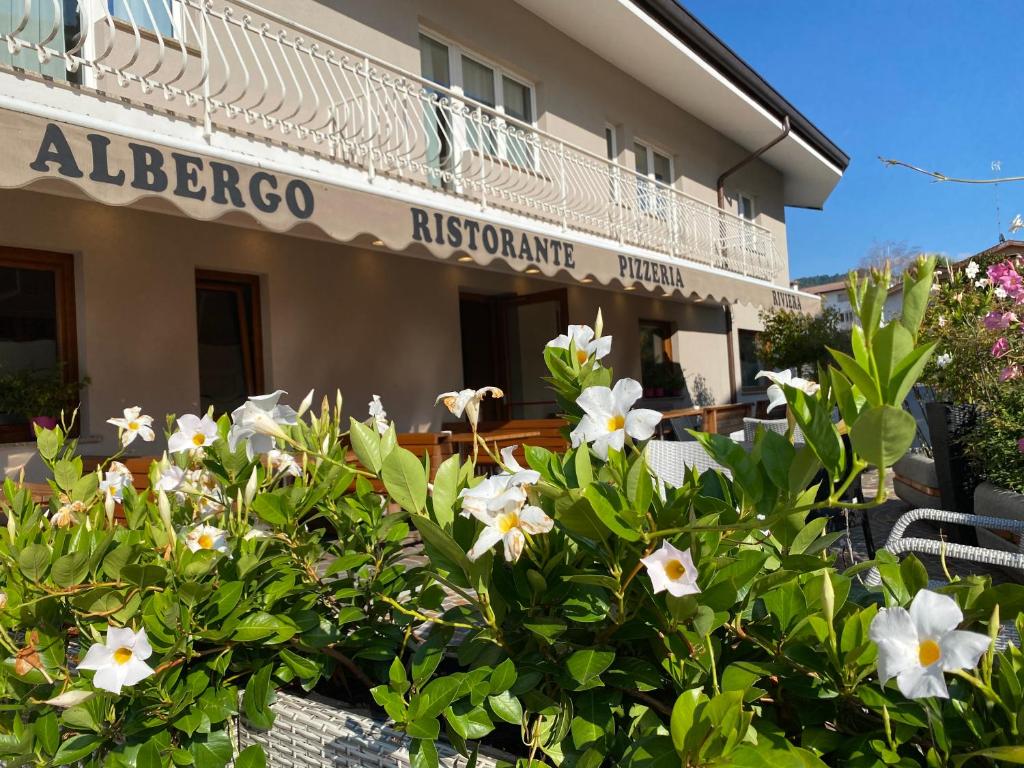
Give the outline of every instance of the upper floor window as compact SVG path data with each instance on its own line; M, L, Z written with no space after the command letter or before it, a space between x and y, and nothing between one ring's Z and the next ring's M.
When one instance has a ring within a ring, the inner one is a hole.
M638 180L637 196L639 209L663 218L667 215L669 202L668 193L652 181L671 187L674 176L672 158L641 142L634 142L634 155L635 169L638 175L650 181Z
M134 23L139 29L152 31L166 37L175 37L174 11L175 0L109 0L109 12L113 17Z
M464 142L468 149L484 151L493 156L500 157L520 166L531 167L535 165L534 150L521 125L504 121L504 115L527 125L533 125L535 118L534 90L531 85L475 54L464 51L454 44L420 33L421 71L424 78L463 95L491 109L482 114L482 126L470 116L464 117L462 127L456 125L457 120L451 114L437 119L441 128L451 126L450 142L464 136Z

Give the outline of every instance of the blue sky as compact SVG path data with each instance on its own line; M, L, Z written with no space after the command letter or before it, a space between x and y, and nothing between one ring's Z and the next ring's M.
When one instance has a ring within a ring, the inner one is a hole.
M996 190L991 187L938 184L908 170L882 167L876 156L894 157L951 175L991 178L993 160L1002 162L1002 175L1024 175L1024 45L1024 2L984 0L857 0L848 3L837 0L681 0L683 4L852 157L850 167L822 211L786 209L792 276L842 271L856 264L874 242L899 241L956 257L979 251L997 242ZM997 187L1004 233L1013 214L1024 211L1024 181Z

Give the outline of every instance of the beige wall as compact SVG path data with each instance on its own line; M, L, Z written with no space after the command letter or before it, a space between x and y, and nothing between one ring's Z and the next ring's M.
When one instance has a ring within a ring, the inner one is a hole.
M292 0L267 0L262 5L345 43L413 72L420 73L418 35L421 29L435 32L535 85L538 127L603 157L605 153L605 124L616 126L621 164L633 168L633 140L640 140L668 153L674 160L675 188L717 207L717 180L720 174L750 153L511 0L326 0L297 3ZM731 178L727 185L728 206L735 213L737 190L754 197L759 215L758 223L772 231L783 267L776 282L789 286L782 174L762 161L756 161ZM584 13L587 0L561 0L578 4Z
M401 430L435 429L446 414L432 404L437 393L462 386L459 291L522 294L553 289L559 284L528 277L212 223L24 191L1 191L0 196L0 245L75 254L80 371L92 379L83 401L83 436L104 438L86 449L99 454L113 450L114 431L104 420L137 403L154 417L199 410L194 272L198 268L261 274L267 390L286 389L295 405L311 387L322 393L342 388L348 413L363 419L371 394L379 394ZM674 346L689 378L702 373L719 402L729 400L722 308L657 300L615 291L571 285L568 289L570 322L590 323L603 306L606 330L615 337L610 361L619 376L640 377L638 322L640 318L670 320L678 330ZM6 464L0 449L0 470Z

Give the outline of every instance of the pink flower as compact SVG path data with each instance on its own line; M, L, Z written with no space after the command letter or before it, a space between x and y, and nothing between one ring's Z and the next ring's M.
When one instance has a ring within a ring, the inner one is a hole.
M1008 328L1012 322L1017 322L1018 318L1016 314L1010 311L1003 313L995 311L989 313L984 317L983 322L987 330L1002 330Z
M991 355L996 358L1004 357L1008 353L1010 348L1008 340L1004 337L1000 337L993 346L991 350Z
M1018 442L1018 448L1021 453L1024 453L1024 437L1022 437Z
M1016 365L1010 365L1003 369L999 376L999 380L1001 383L1018 378L1022 372L1020 366Z
M987 273L992 285L1003 288L1009 296L1019 302L1024 301L1024 280L1014 267L1013 263L1008 260L1000 264L993 265L988 268Z

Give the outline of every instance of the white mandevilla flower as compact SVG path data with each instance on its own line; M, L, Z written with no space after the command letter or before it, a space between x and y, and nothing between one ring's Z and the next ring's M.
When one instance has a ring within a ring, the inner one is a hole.
M957 630L964 617L957 603L950 597L922 589L915 597L908 610L901 607L881 609L871 623L868 636L878 645L878 673L882 685L895 676L899 690L905 697L913 699L931 696L949 698L943 673L976 667L979 659L989 648L990 638L979 633Z
M274 438L285 436L283 426L296 425L298 418L296 411L289 406L277 404L283 394L287 393L283 390L278 390L270 394L251 397L232 413L232 426L228 435L229 448L234 452L240 442L245 441L247 455L251 459L257 454L265 454L274 448Z
M226 532L211 525L201 524L192 528L186 536L186 545L192 553L201 550L212 550L224 553L228 552L228 546Z
M167 493L175 492L183 487L185 480L185 470L173 464L162 468L154 486L156 491L163 491Z
M534 470L524 468L518 462L514 454L519 445L512 445L501 449L500 454L505 469L499 477L505 478L508 486L525 486L532 485L538 482L540 478L540 473Z
M994 289L994 293L995 297L1001 300L1007 298L1008 294L1004 287L1001 284Z
M526 536L549 532L553 526L553 521L541 508L526 504L527 497L525 491L520 487L510 487L484 505L471 507L472 516L484 523L485 527L481 532L476 542L467 554L469 559L475 561L500 541L504 544L504 558L509 562L518 561L526 541Z
M820 385L813 381L794 376L791 370L778 371L780 372L760 371L755 378L767 378L771 383L767 390L769 401L767 411L769 412L780 405L786 405L784 386L789 386L800 390L811 397L820 390Z
M289 475L296 478L302 475L302 470L294 456L286 452L276 449L272 449L266 455L266 464L271 473L279 475Z
M117 502L123 502L123 490L132 484L132 477L130 473L118 471L114 466L115 462L105 474L104 479L99 482L99 490L108 498L112 499Z
M106 422L118 427L120 433L122 446L126 447L132 443L137 437L141 437L145 442L152 442L155 438L155 434L152 428L152 416L142 415L140 406L135 406L123 410L123 418L111 418Z
M943 316L939 316L937 321L940 328L941 327L945 327L947 323L947 319Z
M619 380L612 389L602 386L588 387L576 401L585 414L570 435L573 448L585 443L591 444L594 451L600 458L607 460L609 448L622 452L627 435L636 440L646 440L652 437L661 417L659 412L648 409L632 409L633 404L642 396L642 387L637 381L628 378Z
M372 420L374 426L381 435L385 434L388 430L389 426L387 418L387 414L383 406L379 395L374 394L368 405L368 413Z
M988 286L989 282L987 278L982 278L975 281L975 287L984 288Z
M974 280L978 274L980 270L980 266L976 262L972 260L965 269L965 274L970 280Z
M132 686L154 674L154 670L144 661L152 655L152 648L148 641L145 629L140 629L137 633L128 628L109 627L107 631L105 643L92 645L78 666L79 670L94 670L93 686L119 695L124 686Z
M577 361L581 366L592 356L598 361L610 353L612 340L612 336L603 336L595 339L595 330L586 325L569 325L567 334L561 334L547 343L546 347L569 350L571 341L575 351Z
M499 388L492 386L487 386L477 390L467 389L442 393L437 398L434 405L443 402L446 408L457 418L461 418L464 414L474 431L476 431L479 420L479 409L482 401L488 394L497 399L504 398L504 392Z
M59 528L66 528L71 527L77 524L80 515L84 515L87 511L86 505L80 501L75 501L62 505L50 520L51 526Z
M1024 228L1024 221L1020 214L1016 214L1010 223L1009 228L1009 233L1014 233Z
M952 355L949 353L944 353L937 356L936 361L936 365L940 368L944 368L948 366L952 361Z
M667 591L673 596L680 597L701 592L696 582L698 574L689 550L680 550L667 541L663 541L662 546L655 552L641 559L646 568L655 593Z
M209 415L205 415L201 418L193 414L186 414L177 419L178 431L172 434L168 440L168 451L173 453L202 448L210 445L219 437L216 423Z

